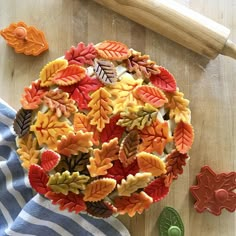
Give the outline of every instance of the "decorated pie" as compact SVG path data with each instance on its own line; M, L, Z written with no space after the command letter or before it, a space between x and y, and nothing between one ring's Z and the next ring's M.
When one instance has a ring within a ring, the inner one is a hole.
M65 56L48 63L41 71L38 79L25 89L21 101L22 107L17 113L14 123L14 129L16 133L17 152L24 168L28 169L30 185L39 193L43 195L64 210L77 213L82 211L96 217L107 217L118 214L127 214L131 217L138 213L140 214L152 204L161 200L168 194L171 183L183 172L183 167L189 157L187 153L192 146L194 133L190 122L191 116L188 100L184 98L184 94L177 88L174 76L166 69L158 65L146 55L134 50L119 42L113 41L105 41L96 45L80 43L66 52Z

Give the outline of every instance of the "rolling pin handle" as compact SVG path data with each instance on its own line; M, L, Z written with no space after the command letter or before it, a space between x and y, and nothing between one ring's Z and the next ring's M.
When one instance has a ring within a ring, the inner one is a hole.
M224 47L221 53L222 54L230 57L236 59L236 44L232 42L232 41L228 39L226 42Z

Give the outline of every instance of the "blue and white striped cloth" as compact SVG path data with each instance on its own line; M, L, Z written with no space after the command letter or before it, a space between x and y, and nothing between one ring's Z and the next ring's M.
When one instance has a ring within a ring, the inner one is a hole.
M60 235L67 236L74 236L72 235L85 236L93 235L100 236L128 236L130 235L128 231L120 221L114 217L111 217L107 219L96 219L84 214L76 214L65 211L59 211L57 206L52 205L49 200L45 199L40 195L33 192L29 184L26 172L24 172L16 153L15 138L12 126L15 115L15 111L7 105L4 101L0 99L0 236L10 235L15 236L30 236L35 235L56 236Z

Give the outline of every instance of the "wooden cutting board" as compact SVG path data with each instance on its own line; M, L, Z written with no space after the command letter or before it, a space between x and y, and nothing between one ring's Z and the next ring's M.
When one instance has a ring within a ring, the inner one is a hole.
M170 193L166 199L154 205L144 214L136 216L132 219L122 216L118 218L127 226L133 236L158 236L156 221L164 206L168 205L177 209L181 215L185 226L186 236L235 236L236 228L236 214L225 211L218 217L208 213L198 214L193 207L194 200L189 193L189 186L195 183L195 177L203 165L210 165L216 172L223 172L236 171L236 92L236 61L227 57L219 56L214 60L210 61L143 27L97 4L91 0L66 0L62 1L54 0L43 0L39 1L25 0L19 1L9 0L0 2L0 28L4 28L12 22L23 20L30 25L34 25L45 32L49 45L49 51L37 57L32 57L16 54L11 48L7 47L4 40L0 38L0 96L16 109L20 107L19 101L24 87L29 85L31 81L37 79L41 68L49 61L61 56L71 45L75 45L80 41L96 43L106 39L118 40L142 52L150 55L152 60L165 67L174 74L180 89L191 102L192 120L195 130L195 142L190 153L191 159L184 170L184 174L172 185ZM236 0L224 0L179 0L177 1L220 23L231 29L232 40L236 42Z

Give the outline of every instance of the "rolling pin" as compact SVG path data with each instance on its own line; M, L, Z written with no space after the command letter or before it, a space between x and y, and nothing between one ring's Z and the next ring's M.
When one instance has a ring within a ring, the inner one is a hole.
M219 53L236 59L236 45L229 38L230 31L229 29L202 15L186 7L171 0L94 0L98 3L152 30L164 36L173 41L174 41L191 50L210 59L214 59Z

